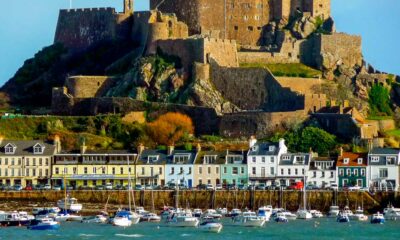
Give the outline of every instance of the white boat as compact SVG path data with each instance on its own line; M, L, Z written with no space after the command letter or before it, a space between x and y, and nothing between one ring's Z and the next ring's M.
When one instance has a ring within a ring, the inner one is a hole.
M295 220L297 219L297 215L293 213L292 213L289 211L285 210L281 212L288 220Z
M378 212L377 213L372 215L371 218L371 223L374 224L383 224L385 222L385 218L384 218L383 214L382 214Z
M198 217L196 218L200 218L202 215L203 214L202 209L194 209L193 212L193 216Z
M344 212L340 212L337 217L337 222L343 223L347 223L350 222L350 219L348 215L346 215L348 214Z
M297 212L297 219L305 219L303 220L312 219L313 217L311 213L309 213L311 212L305 209L299 209Z
M57 205L60 209L73 211L74 212L78 212L82 210L82 204L79 204L76 198L73 198L69 196L68 196L64 199L62 199L58 200Z
M107 216L103 215L99 214L101 215L97 215L93 217L83 219L83 221L81 222L88 223L107 223L109 219L108 218Z
M350 216L348 217L352 220L361 221L367 221L369 217L364 214L364 210L360 207L358 207L358 208L352 216Z
M130 227L132 225L132 221L127 217L129 216L117 216L113 218L112 223L113 226L124 227Z
M161 217L154 213L148 213L140 217L141 221L146 222L159 222L161 221Z
M277 213L275 218L274 220L279 223L285 223L289 222L289 221L285 215L281 212Z
M33 215L37 215L42 212L43 214L43 211L47 211L56 213L60 212L60 208L58 207L47 207L43 208L34 208L32 209L32 213Z
M338 206L332 205L334 206L330 206L330 209L328 215L329 218L335 218L339 215L340 211Z
M31 230L56 230L60 228L60 224L52 219L53 218L44 218L41 220L33 220L27 228Z
M323 215L320 211L316 210L310 210L310 214L311 213L313 218L322 218L323 216Z
M266 221L270 221L269 220L272 214L272 208L273 210L272 206L263 206L259 208L257 212L257 216L264 218Z
M345 206L344 210L342 211L350 217L354 215L354 214L350 209L348 206Z
M208 209L203 213L202 217L205 218L220 219L222 218L222 215L218 213L217 212L216 210L212 209Z
M218 207L217 212L223 216L224 216L228 215L228 211L227 208L219 208Z
M73 214L60 212L60 213L56 214L58 215L54 217L55 220L60 222L73 221L82 221L83 219L83 217L82 216Z
M240 215L233 218L233 223L237 225L240 225L246 227L261 227L265 224L266 220L262 218L257 216L255 212L247 211L248 212L244 212Z
M145 215L149 213L149 211L147 211L142 207L137 207L135 210L135 212L141 216Z
M203 222L199 225L199 229L203 231L209 232L218 233L222 230L223 226L221 223L215 222L212 220L208 220Z
M229 214L230 217L234 217L238 216L242 214L242 211L239 209L232 209L232 210Z
M168 217L167 222L169 226L180 227L197 227L199 224L199 220L190 213L192 212L186 211L178 211L174 213L172 213L172 215Z
M35 216L31 215L30 216L27 212L23 211L19 211L18 213L21 219L32 220L36 219L35 218Z
M400 220L400 208L394 208L393 206L391 207L386 209L386 212L384 213L385 219L390 220Z

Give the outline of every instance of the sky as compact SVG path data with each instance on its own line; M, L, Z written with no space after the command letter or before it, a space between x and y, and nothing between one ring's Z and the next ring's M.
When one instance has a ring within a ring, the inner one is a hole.
M59 9L69 8L70 0L0 0L0 7L3 11L0 15L0 86L13 76L26 59L30 58L42 48L53 43ZM332 15L336 23L336 31L363 36L363 53L366 61L379 70L400 75L400 29L400 0L332 0ZM73 8L98 7L115 7L118 11L122 11L122 0L71 0ZM149 8L148 0L135 0L135 10L145 10Z

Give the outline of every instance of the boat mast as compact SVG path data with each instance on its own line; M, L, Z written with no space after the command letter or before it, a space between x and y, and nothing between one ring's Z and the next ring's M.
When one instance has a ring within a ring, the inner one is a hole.
M128 195L128 199L129 211L131 211L131 196L130 198L131 190L131 180L129 168L130 165L129 160L129 156L127 156L128 172L128 193L127 191Z
M305 185L306 179L305 175L304 177L304 181L303 184L304 182L303 187L303 209L306 210L306 189L305 187L306 183Z
M66 170L64 167L64 174L63 176L64 180L63 178L64 184L64 213L68 212L67 211L66 208L67 210L67 198L66 183L65 169Z

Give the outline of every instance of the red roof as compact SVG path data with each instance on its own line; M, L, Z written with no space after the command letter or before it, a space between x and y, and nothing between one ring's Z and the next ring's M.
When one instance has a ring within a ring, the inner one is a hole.
M342 154L343 155L338 157L337 165L338 167L345 166L367 166L368 155L363 153L355 153L349 152L345 152ZM359 164L358 161L359 157L363 159L362 164ZM348 164L346 164L345 165L344 160L347 159L349 160Z

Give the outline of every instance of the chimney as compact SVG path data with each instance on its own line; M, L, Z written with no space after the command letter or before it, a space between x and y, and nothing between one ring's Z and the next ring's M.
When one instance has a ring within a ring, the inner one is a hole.
M196 146L196 152L200 152L201 150L201 145L198 143Z
M256 140L255 136L251 136L249 140L249 146L250 150L257 142L257 138Z
M343 147L340 147L339 150L339 156L342 157L343 155Z
M349 100L344 100L343 105L344 108L348 108L350 105Z
M85 154L85 153L87 150L87 146L85 145L85 141L83 141L80 148L80 152L81 154Z
M137 148L137 151L138 155L142 154L142 153L145 149L145 147L141 142Z
M167 150L167 154L170 155L172 155L174 151L174 145L169 145L171 146L168 146Z
M57 133L55 136L54 134L53 144L55 147L55 149L56 153L60 153L61 151L61 142L60 137Z
M288 150L286 145L285 144L285 139L281 138L279 141L279 151L282 153L287 153Z

